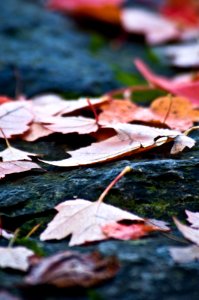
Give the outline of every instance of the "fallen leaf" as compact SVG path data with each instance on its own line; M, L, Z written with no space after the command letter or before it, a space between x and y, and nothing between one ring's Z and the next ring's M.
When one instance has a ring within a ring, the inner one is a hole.
M118 263L116 259L112 257L104 258L99 254L95 252L90 254L81 253L69 251L66 251L40 260L40 262L35 266L33 268L30 273L25 279L25 284L33 286L46 284L55 286L61 288L70 288L81 287L88 288L103 282L114 277L117 272L119 267Z
M8 102L0 105L0 127L3 131L6 137L9 138L15 135L19 135L22 134L27 131L29 127L29 123L33 120L33 115L31 111L31 107L29 105L26 101L14 101L12 102ZM0 133L0 137L3 137L2 133Z
M40 168L40 166L35 163L31 162L23 161L14 161L10 162L0 162L0 179L5 177L6 175L15 173L19 173L31 170L32 169Z
M101 162L107 162L111 160L118 159L123 157L132 155L139 152L147 151L152 148L157 147L170 141L174 141L174 144L171 150L171 154L175 154L181 151L186 147L190 148L194 146L195 142L192 138L188 137L181 133L182 132L166 129L160 129L146 126L142 125L117 123L111 126L113 127L117 134L101 142L93 143L89 146L73 151L68 152L71 156L70 158L58 161L50 161L40 160L46 163L62 167L69 167L76 166L93 164Z
M167 46L157 50L160 55L166 58L168 64L174 66L182 68L198 68L199 66L199 47L198 42L194 43L186 44Z
M17 161L24 160L30 160L32 159L28 156L40 156L37 154L28 152L20 150L11 146L8 146L5 150L1 151L0 152L0 157L2 158L3 162Z
M185 247L171 247L170 246L169 251L174 261L178 263L189 263L195 260L199 260L199 247L195 245L191 246Z
M77 245L95 241L104 240L108 238L102 231L101 227L108 224L112 221L120 221L124 219L135 221L143 221L143 219L135 215L115 207L107 204L80 199L76 200L68 200L62 203L55 207L58 212L54 218L48 225L45 231L41 234L40 238L43 242L43 240L57 239L62 239L72 234L69 246Z
M199 230L197 229L195 229L183 224L175 218L174 221L177 227L186 239L187 239L199 246Z
M31 250L24 247L18 246L20 247L13 247L15 248L7 247L0 247L0 268L10 268L23 271L27 271L29 267L29 263L28 258L34 254L35 253Z
M165 231L165 229L163 230L162 228L149 223L143 223L133 224L127 225L114 222L103 226L102 229L103 232L108 238L112 238L124 240L131 240L137 239L146 235L149 233L156 231Z
M184 131L193 126L193 122L199 122L199 110L195 109L188 99L182 97L178 97L164 96L166 97L161 97L154 100L149 108L145 108L137 105L126 99L121 100L113 99L109 102L100 106L100 108L102 111L99 115L99 121L102 122L115 123L119 122L123 123L138 121L147 125L156 125L157 127L163 125L167 125L169 128Z
M9 240L13 238L14 236L14 234L10 233L5 230L1 228L0 229L0 238L2 236L4 238Z
M137 59L136 58L135 63L135 64L138 69L147 81L151 84L157 87L167 91L175 95L181 96L186 98L190 100L194 105L198 107L199 105L199 80L193 81L188 81L187 83L183 82L184 83L177 83L174 79L174 81L168 79L162 76L155 75L141 60Z
M141 9L133 8L126 8L121 11L121 22L124 28L127 32L141 34L145 35L147 42L152 45L161 43L166 42L170 40L179 39L179 31L175 23L161 15L157 13Z
M50 119L52 119L52 124L48 125L46 123L45 128L53 132L57 132L65 134L72 133L76 132L80 134L88 134L97 131L99 127L95 120L93 119L86 118L82 117L55 117Z
M50 94L48 95L38 96L32 99L32 104L35 115L48 116L62 115L66 114L70 114L82 109L89 108L88 98L81 98L77 100L65 100L59 96L54 94ZM108 97L102 97L98 98L89 98L89 100L92 106L95 107L103 103L108 101Z
M103 21L110 23L118 24L120 20L120 12L119 5L123 3L125 1L121 0L75 0L77 1L69 0L48 0L48 7L52 9L59 10L64 12L69 13L78 17L79 16L94 18Z
M189 222L190 224L191 222L191 227L196 228L194 229L199 229L199 212L192 212L187 210L185 211L188 217L187 219Z
M32 122L34 123L30 124L29 129L22 137L23 140L28 142L32 142L37 140L37 139L51 135L53 132L45 127L43 123Z

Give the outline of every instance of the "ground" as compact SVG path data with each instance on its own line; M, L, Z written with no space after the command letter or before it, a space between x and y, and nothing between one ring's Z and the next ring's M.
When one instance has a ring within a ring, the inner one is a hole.
M0 209L3 223L9 230L20 226L20 238L24 237L32 227L41 222L43 226L28 240L23 240L24 244L45 255L68 249L67 240L59 242L40 242L38 236L54 213L53 207L62 201L78 197L95 201L105 188L126 165L132 166L133 171L116 184L107 197L106 202L131 211L143 217L156 218L169 222L173 230L172 234L158 234L136 241L114 241L102 242L91 246L73 247L81 252L85 252L98 249L104 255L114 255L118 257L121 267L117 277L101 286L79 292L42 288L42 296L40 289L23 289L22 284L23 273L7 270L0 270L0 290L10 290L23 299L53 300L58 299L132 299L138 300L147 299L198 299L198 284L199 266L197 262L189 264L175 264L170 255L167 248L172 245L184 245L185 241L175 229L172 218L173 215L185 220L184 209L199 211L198 189L199 190L198 174L199 157L198 142L194 148L174 157L169 154L170 145L162 150L154 150L145 155L96 166L67 169L44 165L42 170L9 176L0 182ZM0 58L0 94L14 96L17 91L28 96L44 93L55 92L67 98L82 96L98 96L114 88L143 81L135 69L132 62L133 58L139 55L162 74L174 74L176 70L169 69L160 62L142 41L121 40L116 30L104 34L104 28L90 30L88 25L77 24L69 18L44 10L40 4L33 1L9 0L0 3L0 16L1 20L0 35L1 39ZM76 136L55 135L30 144L15 140L12 145L44 154L49 158L60 159L65 156L65 149L77 147L91 142L85 135L79 141ZM137 95L137 99L144 103L151 100L152 95ZM0 148L4 148L4 141L0 141ZM1 245L7 245L6 241L0 240ZM191 135L198 140L197 133Z

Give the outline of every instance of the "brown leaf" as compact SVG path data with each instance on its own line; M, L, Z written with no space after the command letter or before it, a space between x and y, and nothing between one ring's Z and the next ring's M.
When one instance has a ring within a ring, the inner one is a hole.
M31 250L21 246L12 248L6 247L0 247L0 268L10 268L23 271L27 271L27 270L29 267L29 263L28 258L34 254L35 253Z
M186 146L190 148L194 146L195 142L194 140L188 137L177 131L165 129L159 129L141 125L129 124L122 124L119 123L111 126L113 127L117 133L116 135L98 143L94 143L89 146L73 151L68 152L71 156L71 158L58 161L46 161L42 160L43 162L57 166L64 167L68 167L93 164L101 162L106 162L111 160L118 159L123 157L132 155L139 152L147 151L152 148L157 147L170 141L174 141L174 145L171 150L171 154L175 154L183 150Z
M31 162L23 161L14 161L10 162L0 162L0 179L5 177L6 175L15 173L19 173L31 170L31 169L40 168L40 166L35 163Z
M91 202L87 200L78 199L76 200L69 200L62 203L57 206L56 209L58 212L54 218L48 225L45 231L41 234L40 239L43 240L58 239L58 240L68 236L68 235L72 234L72 236L69 245L72 246L87 243L85 242L90 242L107 239L107 237L102 231L101 227L108 224L112 221L119 221L125 219L136 221L143 221L143 219L135 215L110 205L102 203L96 202Z
M19 135L22 134L28 130L29 128L28 124L33 120L33 114L32 114L30 105L25 101L19 101L13 102L15 101L11 102L8 102L1 105L0 106L0 127L3 131L6 137L9 138L15 135ZM1 132L0 136L3 137Z
M40 285L44 284L53 285L60 288L70 288L81 287L88 288L103 282L114 277L117 272L119 267L116 259L112 257L106 258L102 258L100 254L96 253L88 254L77 253L79 252L66 251L41 260L33 269L30 273L25 279L25 283L28 285Z

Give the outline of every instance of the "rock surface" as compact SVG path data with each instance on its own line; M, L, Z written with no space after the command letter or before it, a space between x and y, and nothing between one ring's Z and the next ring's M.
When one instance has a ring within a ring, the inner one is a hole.
M20 228L19 237L23 237L37 224L42 223L41 227L32 238L24 240L23 243L41 254L49 255L67 249L67 241L57 242L39 242L39 234L55 213L53 207L62 201L79 197L90 200L96 200L105 188L126 165L131 165L134 171L122 178L110 192L105 201L121 208L126 209L144 217L157 218L170 222L172 228L175 228L171 217L175 215L185 220L184 209L199 211L199 168L198 136L196 132L191 135L198 141L194 148L174 157L169 154L169 144L163 151L159 148L141 156L92 167L65 169L44 165L42 170L7 177L0 182L0 203L1 223L8 229ZM6 4L0 1L0 15L1 19L0 34L2 43L0 50L0 94L14 95L16 86L15 72L22 86L22 92L30 96L42 92L54 91L67 95L100 94L119 85L112 70L113 64L117 63L117 68L123 68L122 72L133 72L132 57L138 54L147 59L147 50L140 41L133 42L128 41L112 53L110 43L106 44L93 55L91 48L92 35L80 29L69 19L45 10L34 1L16 0L7 0ZM121 263L121 269L117 277L106 284L96 288L77 292L59 291L55 289L44 288L40 289L24 289L20 287L22 282L23 274L6 270L0 270L0 290L10 290L22 299L60 300L64 299L91 300L97 299L140 300L175 300L198 299L198 286L199 266L197 262L177 265L172 260L168 252L168 246L175 245L186 245L181 237L173 236L173 231L171 235L153 235L149 238L136 241L109 241L90 246L74 248L80 251L98 250L105 255L116 255ZM66 137L59 135L55 135L30 144L14 140L12 145L28 151L44 154L49 159L62 159L65 155L65 150L88 144L92 141L83 135L79 140L76 135L70 135ZM7 246L7 241L0 239L0 245ZM0 150L5 147L5 142L1 141ZM120 52L120 61L116 59ZM18 239L15 244L23 242ZM172 70L166 70L172 74Z

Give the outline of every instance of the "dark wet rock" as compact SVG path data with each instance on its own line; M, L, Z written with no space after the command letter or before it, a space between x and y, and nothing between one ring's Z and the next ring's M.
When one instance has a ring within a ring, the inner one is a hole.
M90 42L88 35L81 33L75 26L72 21L59 15L48 11L44 11L43 8L29 1L19 0L8 0L6 3L0 2L0 20L1 18L0 33L1 44L0 53L0 94L14 95L16 86L16 76L20 84L23 93L29 96L41 93L52 91L64 94L67 96L84 95L98 95L117 86L113 79L113 74L110 68L102 62L90 57L89 51L87 49Z
M29 247L41 255L50 255L68 249L67 240L43 242L39 241L39 235L55 213L52 207L65 200L79 197L95 201L107 186L126 165L131 165L134 171L128 174L115 185L106 198L106 202L150 218L154 217L170 222L172 228L175 228L171 217L175 215L184 220L184 209L199 211L199 172L198 135L196 131L193 135L197 141L196 147L174 157L169 154L170 146L157 148L150 152L123 160L89 167L67 169L41 164L44 169L8 176L0 182L0 205L1 223L5 228L15 230L20 227L19 235L15 243ZM135 72L131 59L138 55L151 60L151 64L157 70L173 73L170 69L162 70L160 64L153 62L150 51L138 42L124 42L118 49L116 44L106 44L94 54L91 50L91 35L82 31L69 19L44 10L36 1L14 0L0 1L0 16L1 20L0 31L1 42L0 53L0 93L14 95L16 83L16 75L22 79L23 92L29 95L50 91L56 91L65 95L100 94L116 86L116 82L111 71L116 63L121 77L126 74L120 72L122 68L126 72ZM111 241L98 243L90 246L73 247L81 252L98 250L105 255L116 255L120 260L121 268L117 277L106 284L91 290L69 291L45 288L29 290L21 287L24 274L10 270L0 270L0 290L10 290L22 299L61 300L75 299L80 300L112 299L121 300L177 300L198 299L198 286L199 266L197 262L177 265L172 261L167 248L172 245L187 246L185 242L176 230L172 235L155 235L136 241ZM88 137L73 135L54 135L31 144L20 141L12 141L12 145L24 150L43 154L47 160L63 159L66 155L64 151L87 145L92 142ZM37 223L42 225L31 238L24 238ZM0 238L0 246L7 246L9 242ZM4 149L5 142L1 141L0 150Z

